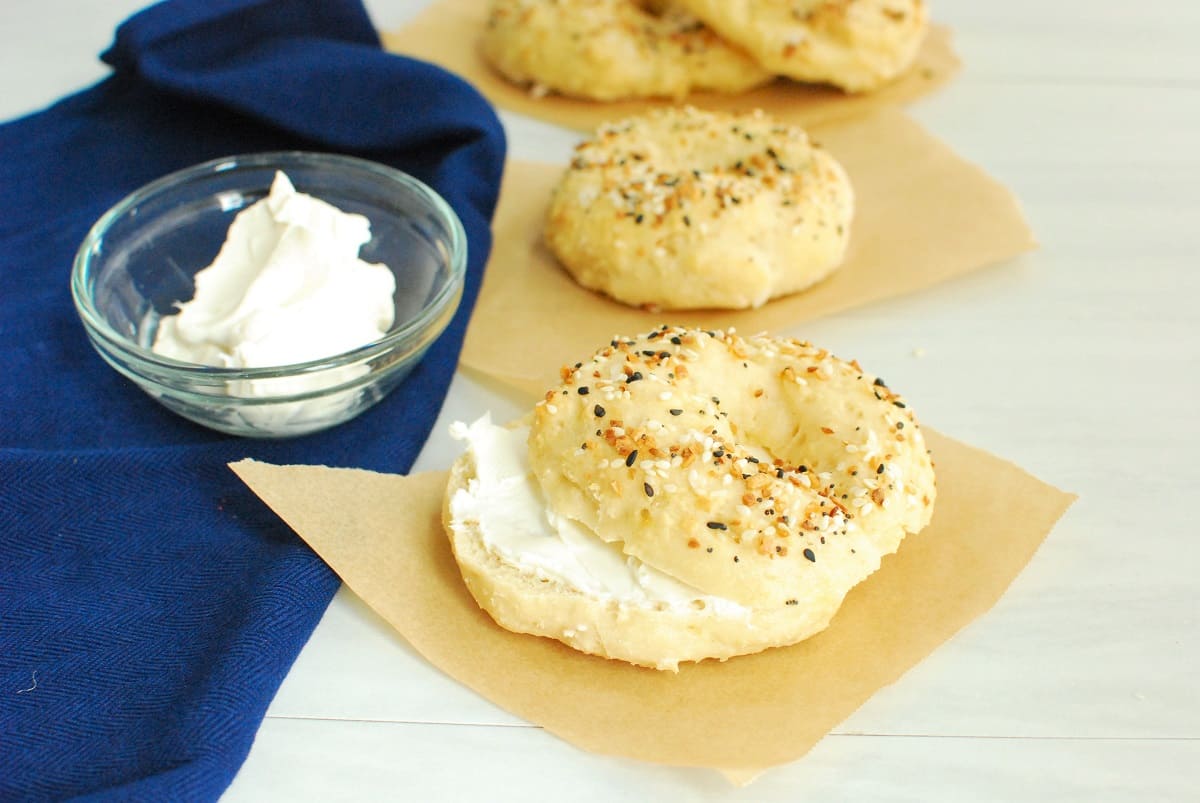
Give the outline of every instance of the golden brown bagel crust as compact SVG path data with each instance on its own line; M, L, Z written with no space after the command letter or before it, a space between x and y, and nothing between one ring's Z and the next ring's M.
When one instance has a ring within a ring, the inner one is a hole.
M904 536L928 524L935 496L933 467L912 411L882 381L808 343L765 336L743 338L733 333L664 328L639 337L618 340L575 369L564 369L563 382L535 406L529 442L529 462L551 509L580 522L606 541L621 541L625 552L703 592L761 610L789 606L835 609L846 592L876 569L882 556L895 551Z
M725 42L690 14L671 3L654 4L632 0L492 0L480 48L485 59L511 82L531 85L536 92L554 91L564 95L602 101L654 97L681 98L693 91L742 92L773 78L742 50Z
M797 128L783 125L760 111L732 116L685 107L657 110L601 127L592 138L581 144L553 194L545 226L546 245L578 283L630 305L674 309L756 307L775 297L797 292L822 279L842 263L849 239L855 199L849 178L838 163Z

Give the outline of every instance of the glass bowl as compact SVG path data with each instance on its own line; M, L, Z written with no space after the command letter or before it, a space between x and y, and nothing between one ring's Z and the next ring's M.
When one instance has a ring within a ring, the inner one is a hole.
M108 364L178 415L216 430L241 436L282 437L315 432L349 420L379 401L409 373L451 319L461 298L466 266L467 243L462 224L447 203L429 187L400 171L362 159L319 153L279 152L235 156L210 161L163 177L132 193L99 218L82 243L75 258L71 280L73 300L91 343ZM396 279L394 324L382 338L353 350L304 363L255 368L221 368L169 359L150 350L161 319L194 294L194 275L213 261L237 212L267 195L276 171L285 171L299 192L310 194L347 212L365 215L371 223L371 239L360 249L360 259L388 265Z

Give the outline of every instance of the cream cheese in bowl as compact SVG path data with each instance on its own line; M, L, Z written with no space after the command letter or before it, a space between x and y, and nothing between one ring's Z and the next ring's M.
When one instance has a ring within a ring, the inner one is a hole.
M268 196L238 213L213 264L195 274L195 297L178 306L179 312L160 319L152 351L182 361L222 367L252 368L299 363L335 355L380 339L393 326L395 279L388 266L359 259L359 251L371 238L369 219L361 215L347 213L313 196L297 192L285 174L277 171ZM311 385L312 377L296 377L296 391Z
M233 434L263 437L302 435L331 427L356 416L386 396L409 373L453 318L464 289L467 243L462 224L444 199L419 180L384 165L341 155L279 151L222 158L166 176L129 195L99 219L78 250L70 285L85 331L102 358L170 410L206 426Z

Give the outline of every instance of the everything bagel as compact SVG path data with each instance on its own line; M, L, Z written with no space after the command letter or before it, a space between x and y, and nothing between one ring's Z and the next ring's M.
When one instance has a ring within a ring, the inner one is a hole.
M862 92L877 89L907 70L914 60L928 26L928 13L924 0L807 0L783 3L770 0L678 0L681 5L703 20L724 38L745 48L766 70L804 82L826 83L850 92Z
M584 651L668 670L685 661L728 657L797 642L825 628L850 589L877 569L881 558L930 521L936 494L932 463L911 410L882 381L812 345L794 340L665 327L643 336L615 340L588 361L563 370L562 384L548 391L528 422L528 441L520 456L536 480L534 496L550 522L565 522L582 542L574 549L594 551L628 573L640 586L631 596L612 583L599 590L553 571L531 570L519 553L489 547L477 506L447 504L447 526L465 578L477 600L506 628L555 638ZM448 498L466 491L482 469L464 458L457 463ZM541 542L531 536L522 542L535 551ZM669 586L665 595L650 594L662 583Z
M802 290L823 278L842 263L850 236L855 197L848 176L834 158L811 142L803 130L781 124L760 111L735 115L684 107L658 110L607 125L577 147L573 160L553 192L544 229L546 245L577 282L630 305L666 309L758 307L770 299Z
M690 14L671 3L652 3L633 0L492 0L481 43L483 57L509 81L530 85L534 92L552 91L569 96L601 101L654 97L681 98L692 91L741 92L771 80L773 76L737 47L727 44Z

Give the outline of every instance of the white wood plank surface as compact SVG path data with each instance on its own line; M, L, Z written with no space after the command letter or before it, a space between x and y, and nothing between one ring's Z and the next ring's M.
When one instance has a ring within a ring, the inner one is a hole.
M1042 246L1036 252L926 292L819 320L790 331L861 361L905 391L925 423L1011 460L1081 497L999 604L894 685L884 689L801 760L737 791L714 773L652 766L584 753L506 713L432 669L352 594L341 591L280 691L227 800L575 800L1200 801L1200 533L1193 501L1200 474L1200 191L1200 4L1179 0L1138 2L937 0L934 17L952 26L965 68L954 84L911 109L924 126L1015 190ZM26 113L105 75L95 55L109 43L114 25L143 4L140 0L41 0L0 7L0 118ZM501 420L519 412L513 400L460 374L417 468L443 468L456 452L444 425L489 409ZM505 113L513 157L566 159L576 135ZM368 5L381 28L395 27L425 3L373 0Z

